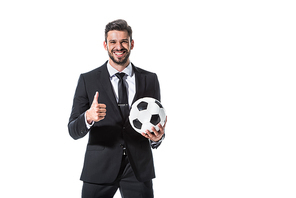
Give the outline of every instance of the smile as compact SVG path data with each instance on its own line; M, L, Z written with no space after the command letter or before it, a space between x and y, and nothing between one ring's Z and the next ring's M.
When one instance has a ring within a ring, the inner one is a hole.
M125 51L117 52L119 51L113 53L115 54L115 55L119 57L123 56L124 53L125 55Z
M121 51L123 52L114 52L115 56L120 57L122 57L125 53L125 51Z

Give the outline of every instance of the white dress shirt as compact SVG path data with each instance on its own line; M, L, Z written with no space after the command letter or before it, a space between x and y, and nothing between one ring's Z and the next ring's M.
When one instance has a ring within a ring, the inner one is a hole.
M120 73L124 73L126 74L123 79L125 83L128 96L128 100L129 106L131 109L131 105L135 95L136 86L135 83L135 77L131 63ZM110 75L110 80L113 87L113 90L115 94L116 100L118 103L118 83L119 79L118 78L115 74L119 72L109 64L109 62L108 61L107 68Z

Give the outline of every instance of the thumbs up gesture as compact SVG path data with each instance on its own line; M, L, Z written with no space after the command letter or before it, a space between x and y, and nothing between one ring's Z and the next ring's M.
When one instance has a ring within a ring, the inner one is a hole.
M100 121L104 119L106 115L106 105L104 104L99 104L98 102L99 94L100 93L96 92L94 99L90 108L86 112L86 118L88 123L91 124L92 122L96 122Z

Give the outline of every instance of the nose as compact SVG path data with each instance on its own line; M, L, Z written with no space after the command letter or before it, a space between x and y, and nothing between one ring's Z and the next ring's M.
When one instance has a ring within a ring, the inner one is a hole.
M114 49L119 51L123 49L123 47L121 43L119 42L117 42Z

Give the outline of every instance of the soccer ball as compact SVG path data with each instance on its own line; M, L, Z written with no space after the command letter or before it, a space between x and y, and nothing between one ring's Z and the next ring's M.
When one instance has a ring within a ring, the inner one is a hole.
M158 132L159 128L159 127L156 125L160 123L163 126L165 122L166 116L165 110L159 101L153 98L147 97L138 100L133 104L131 109L130 111L129 120L131 125L134 129L136 131L140 133L145 131L148 130L152 132L151 128L154 127Z

